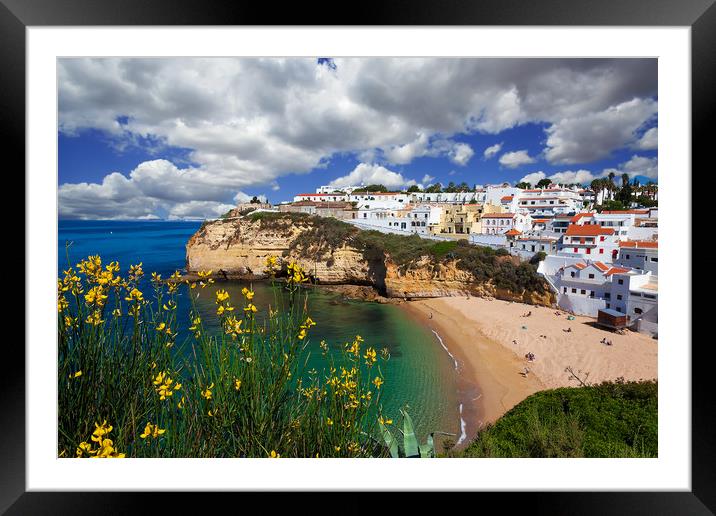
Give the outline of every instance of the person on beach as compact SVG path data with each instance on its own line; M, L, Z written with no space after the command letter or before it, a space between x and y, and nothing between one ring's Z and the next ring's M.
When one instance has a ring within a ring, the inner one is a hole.
M433 318L433 314L434 313L430 312L429 317L429 319L432 319Z

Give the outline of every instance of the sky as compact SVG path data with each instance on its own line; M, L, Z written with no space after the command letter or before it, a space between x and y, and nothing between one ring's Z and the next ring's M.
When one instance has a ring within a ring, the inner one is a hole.
M216 217L255 195L265 195L270 202L291 201L297 193L313 192L321 185L342 186L380 183L392 189L451 182L477 185L550 179L556 182L586 184L611 172L657 183L658 100L656 59L318 58L67 58L58 60L58 199L61 219L187 219Z

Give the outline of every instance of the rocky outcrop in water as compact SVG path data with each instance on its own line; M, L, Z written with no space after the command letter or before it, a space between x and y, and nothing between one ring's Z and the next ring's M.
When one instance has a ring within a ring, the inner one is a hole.
M188 241L186 251L188 275L203 270L212 270L216 276L228 279L265 279L264 269L267 256L277 256L296 261L320 284L371 286L377 291L375 297L364 290L354 297L379 300L384 297L405 299L468 295L497 298L549 306L554 303L554 295L548 290L541 294L534 292L513 292L495 287L491 281L477 281L470 272L459 267L455 260L445 259L436 261L426 255L408 264L396 264L389 254L357 248L350 238L328 247L315 239L315 230L310 238L306 238L314 227L311 219L274 218L269 221L259 219L244 218L231 220L219 220L206 223Z

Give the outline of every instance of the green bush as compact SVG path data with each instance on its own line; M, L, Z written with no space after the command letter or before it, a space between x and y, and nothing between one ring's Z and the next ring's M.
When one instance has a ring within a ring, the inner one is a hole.
M656 457L658 453L658 398L658 384L654 381L627 382L617 381L582 387L562 388L539 392L529 397L509 411L494 424L484 427L463 451L451 452L450 456L471 457Z

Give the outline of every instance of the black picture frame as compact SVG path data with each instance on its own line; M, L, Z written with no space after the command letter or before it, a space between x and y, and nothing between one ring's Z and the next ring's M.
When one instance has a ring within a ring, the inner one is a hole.
M347 9L334 4L324 7L319 4L287 3L279 6L264 2L180 0L119 0L102 2L90 0L0 0L0 132L6 157L13 156L16 170L25 170L25 29L29 26L156 25L345 25L458 25L691 26L692 60L692 170L710 170L711 142L706 128L713 117L716 92L716 7L713 0L544 0L531 2L522 0L364 1ZM711 398L709 346L692 346L692 490L688 492L626 492L480 493L482 506L488 508L489 499L509 497L509 506L519 507L526 503L531 514L713 514L716 509L716 428L714 404ZM5 339L5 366L0 377L0 510L10 514L76 514L148 512L154 503L145 494L109 493L53 493L25 492L25 361L23 348ZM693 321L704 320L708 315L692 298ZM691 339L692 321L684 321L684 342L666 344L684 346ZM184 497L174 495L171 500L183 503ZM25 324L35 324L25 312ZM162 505L168 501L169 496L160 496Z

